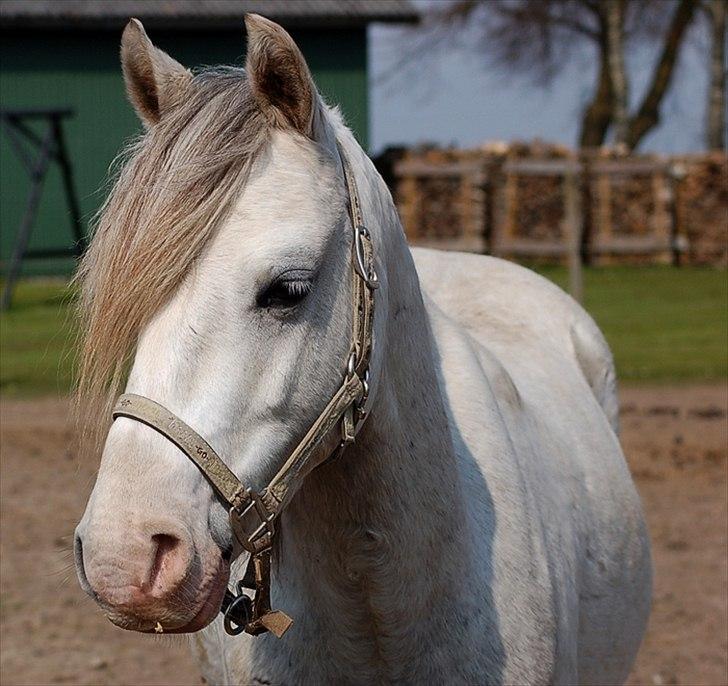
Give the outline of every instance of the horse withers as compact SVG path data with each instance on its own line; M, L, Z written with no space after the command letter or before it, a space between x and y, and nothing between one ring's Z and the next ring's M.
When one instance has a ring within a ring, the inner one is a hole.
M639 501L619 445L615 373L609 349L591 318L562 291L526 269L489 257L408 248L388 190L336 111L323 104L300 51L283 28L261 17L249 14L246 68L207 69L193 74L151 43L138 20L131 20L122 37L122 66L129 96L147 130L129 150L79 273L83 327L79 389L88 446L105 439L97 481L74 540L79 581L116 625L144 632L188 633L208 683L326 683L617 684L626 680L649 614L651 580L649 542ZM229 635L221 611L235 586L250 597L247 617L234 616L239 635Z

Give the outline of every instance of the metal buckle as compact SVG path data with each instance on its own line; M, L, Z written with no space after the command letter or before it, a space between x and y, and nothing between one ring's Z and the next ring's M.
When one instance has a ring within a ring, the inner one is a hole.
M355 404L354 408L356 412L355 434L357 434L369 414L369 402L370 384L369 386L370 377L369 368L367 367L364 372L364 375L362 380L363 392L361 399L357 402Z
M354 248L355 258L354 265L355 269L370 290L376 290L379 286L378 276L373 268L371 270L367 268L364 252L363 237L369 237L369 232L364 225L358 224L354 229Z
M244 492L249 501L242 510L232 507L229 512L233 530L243 548L252 554L256 554L271 546L275 530L274 521L276 515L268 510L259 494L249 488ZM244 530L242 522L253 508L261 523L251 534ZM265 537L265 541L261 546L260 541ZM239 537L239 533L244 534Z
M347 364L347 372L346 381L352 379L355 373L357 360L355 351L352 351L348 359Z
M354 434L356 435L361 427L369 412L368 404L370 387L369 384L370 378L369 367L367 366L361 379L363 390L361 398L353 403L354 417ZM356 373L356 352L353 351L348 358L347 367L347 380L351 380ZM353 442L353 439L348 441L343 441L342 445Z
M369 408L368 404L370 392L370 376L369 367L367 366L361 379L363 390L361 397L350 406L353 412L354 432L355 437L369 413ZM347 380L351 379L356 373L356 353L352 352L349 357L347 364ZM348 440L345 435L339 447L338 454L340 455L344 448L348 445L354 442L354 438Z

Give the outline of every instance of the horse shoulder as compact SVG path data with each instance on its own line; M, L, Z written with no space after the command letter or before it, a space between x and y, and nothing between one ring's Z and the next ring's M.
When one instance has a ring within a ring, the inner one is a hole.
M614 430L618 432L618 408L616 375L611 351L599 328L579 304L555 285L531 270L501 259L479 255L416 248L412 250L423 291L478 341L487 343L508 364L509 353L528 354L533 360L554 351L561 364L568 364L585 380Z

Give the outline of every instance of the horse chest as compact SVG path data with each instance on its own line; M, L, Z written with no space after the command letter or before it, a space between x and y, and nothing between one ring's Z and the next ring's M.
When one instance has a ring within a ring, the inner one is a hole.
M382 683L416 684L421 683L501 683L506 674L514 674L531 682L534 675L544 673L544 684L550 671L550 659L540 651L532 651L541 656L540 664L532 664L526 650L511 673L501 640L497 615L482 605L481 598L473 597L432 607L427 617L408 600L399 603L390 601L389 608L368 606L352 601L334 606L323 601L298 607L287 604L296 618L295 626L279 641L268 636L259 638L225 636L221 629L207 629L201 667L208 683L227 684L284 684L329 683L357 684ZM402 598L412 597L403 589L399 589Z

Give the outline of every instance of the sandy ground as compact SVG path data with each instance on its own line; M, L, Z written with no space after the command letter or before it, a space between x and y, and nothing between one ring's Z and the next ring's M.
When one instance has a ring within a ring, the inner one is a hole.
M73 527L80 516L94 477L94 464L78 464L69 449L71 439L66 402L53 400L3 402L2 407L2 458L0 548L1 609L0 634L0 682L4 684L199 684L198 674L186 651L184 638L152 637L125 632L111 626L76 584L70 551ZM728 390L723 386L624 389L622 393L623 444L645 506L654 546L655 576L654 605L650 627L628 684L703 684L728 684L727 549L726 475L728 446Z

